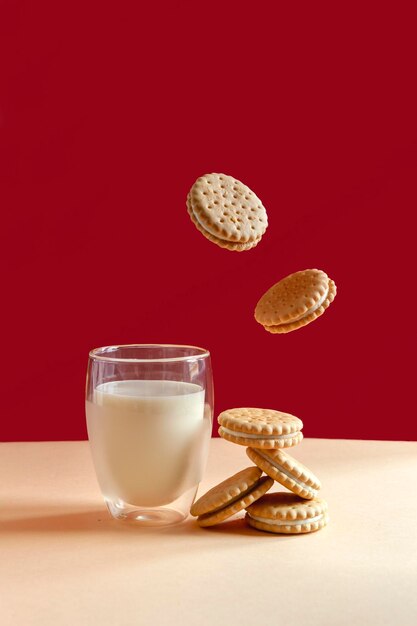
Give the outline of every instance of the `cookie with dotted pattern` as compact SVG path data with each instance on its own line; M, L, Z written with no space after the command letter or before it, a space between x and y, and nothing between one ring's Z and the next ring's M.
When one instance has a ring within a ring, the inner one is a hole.
M192 211L189 201L189 195L187 198L187 209L191 219L194 224L199 231L208 239L220 247L230 250L239 252L248 250L254 247L258 244L261 239L261 237L250 243L244 243L228 242L212 235L203 229L199 222L197 220Z
M324 313L336 296L336 285L327 275L324 271L316 269L310 269L293 273L273 285L259 300L255 309L255 319L269 332L275 334L288 333L312 322Z
M249 506L269 490L274 482L270 477L262 476L262 471L257 467L252 466L244 469L212 488L192 505L190 512L193 516L198 516L197 523L203 527L211 526L221 522Z
M262 450L248 447L246 451L248 456L262 471L294 493L305 499L312 499L317 497L321 484L318 478L314 475L312 471L297 460L282 450Z
M298 534L313 532L322 528L329 522L327 502L320 498L305 500L292 493L279 492L277 493L267 494L247 508L245 519L250 526L258 530L266 531L271 533Z
M257 245L266 231L268 224L267 213L261 201L252 190L235 178L224 174L211 173L198 178L193 185L187 197L187 209L194 224L203 235L218 246L234 251L243 251L251 249Z
M234 408L221 412L218 417L219 429L219 435L229 441L241 445L264 449L286 448L296 445L302 441L303 435L301 431L304 423L298 418L290 414L275 410L258 408Z

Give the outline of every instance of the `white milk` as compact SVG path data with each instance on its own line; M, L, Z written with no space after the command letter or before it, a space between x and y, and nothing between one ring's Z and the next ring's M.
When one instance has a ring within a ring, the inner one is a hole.
M199 385L173 381L156 381L127 380L107 383L98 386L94 392L94 402L86 401L87 426L97 475L104 496L113 502L119 499L131 505L153 507L170 503L200 481L204 463L201 458L202 443L206 438L209 419L204 420L204 391Z

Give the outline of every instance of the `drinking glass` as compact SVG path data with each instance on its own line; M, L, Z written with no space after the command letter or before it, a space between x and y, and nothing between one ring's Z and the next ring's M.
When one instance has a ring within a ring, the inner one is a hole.
M206 465L213 418L213 386L210 354L207 350L192 346L153 344L105 346L92 350L89 354L86 388L86 413L88 434L94 464L99 484L108 509L113 517L122 520L133 520L139 524L150 526L178 523L187 517Z

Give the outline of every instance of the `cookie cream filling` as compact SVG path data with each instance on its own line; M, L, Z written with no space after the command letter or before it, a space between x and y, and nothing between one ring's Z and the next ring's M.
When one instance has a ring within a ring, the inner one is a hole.
M272 465L278 470L292 480L299 486L314 496L318 495L318 491L309 485L299 479L293 475L281 465L275 461L276 460L264 454L259 450L255 451L266 461Z
M300 434L300 430L295 432L281 435L276 434L274 435L257 434L243 433L245 432L231 430L221 425L222 430L226 433L233 436L237 437L241 437L247 439L270 440L283 440L293 438Z
M300 320L304 318L313 313L321 307L327 298L329 293L329 284L327 284L326 289L324 294L317 302L313 307L309 309L304 313L287 323L292 323Z
M278 526L293 526L302 525L308 523L314 523L319 521L323 519L323 514L320 514L314 517L304 519L292 520L281 520L266 518L258 517L251 514L247 511L248 516L252 519L258 522L271 525Z

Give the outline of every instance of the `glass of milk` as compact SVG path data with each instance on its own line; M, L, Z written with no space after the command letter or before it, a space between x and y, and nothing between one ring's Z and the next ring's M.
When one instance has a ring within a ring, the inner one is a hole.
M89 355L86 389L86 415L89 440L98 481L107 506L112 516L122 520L132 520L141 525L154 526L177 523L187 517L205 468L212 428L213 408L213 386L210 354L207 350L193 346L153 345L124 345L103 347L92 350Z

